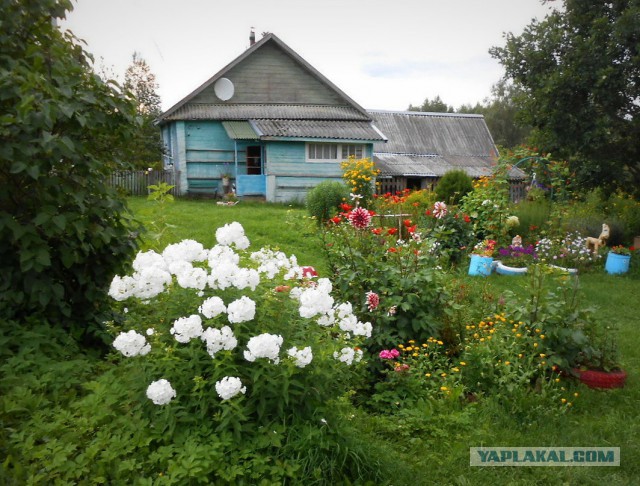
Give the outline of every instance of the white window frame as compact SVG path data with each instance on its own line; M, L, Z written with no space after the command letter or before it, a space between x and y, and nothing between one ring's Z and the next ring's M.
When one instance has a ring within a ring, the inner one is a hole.
M307 142L305 146L305 156L306 162L315 163L340 162L348 159L348 156L344 157L342 156L343 152L343 147L346 148L360 147L362 152L362 158L366 156L366 144L348 143L317 142ZM336 158L310 158L311 147L316 145L331 146L336 148Z

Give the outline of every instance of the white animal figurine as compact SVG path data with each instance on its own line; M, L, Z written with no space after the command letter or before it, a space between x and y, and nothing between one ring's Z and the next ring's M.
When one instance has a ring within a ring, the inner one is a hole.
M520 235L516 235L512 240L512 247L518 248L522 248L522 239Z

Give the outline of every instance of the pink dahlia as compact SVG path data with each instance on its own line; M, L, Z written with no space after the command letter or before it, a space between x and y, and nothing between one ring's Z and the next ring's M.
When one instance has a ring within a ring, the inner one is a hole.
M380 300L378 294L375 293L371 291L370 291L366 293L367 304L369 311L373 311L378 307Z
M352 226L358 229L364 229L369 226L372 218L370 212L363 208L358 207L349 212L348 219Z
M436 202L434 205L433 216L438 219L442 218L448 213L447 206L444 202Z

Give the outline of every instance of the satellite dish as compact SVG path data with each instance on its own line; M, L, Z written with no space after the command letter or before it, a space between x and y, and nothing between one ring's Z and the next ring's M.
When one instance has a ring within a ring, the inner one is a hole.
M234 94L235 89L233 83L229 79L225 78L221 78L214 84L214 91L217 97L222 101L226 101L232 98Z

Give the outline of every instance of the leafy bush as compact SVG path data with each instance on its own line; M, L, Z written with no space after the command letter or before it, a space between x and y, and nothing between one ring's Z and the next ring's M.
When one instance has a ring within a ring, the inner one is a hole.
M315 217L319 224L329 219L335 215L338 210L339 205L348 198L349 192L348 188L342 183L334 181L323 181L307 193L306 200L306 206L310 216Z
M435 187L435 193L438 200L443 201L449 204L458 204L462 198L465 195L473 190L473 179L463 170L452 170L444 174Z
M438 328L447 297L444 285L445 274L436 268L437 260L432 253L431 241L424 239L417 230L417 226L410 218L400 222L400 227L394 226L373 225L373 220L369 211L360 207L345 211L325 226L322 235L329 265L334 277L335 289L340 298L354 303L356 314L367 316L374 326L369 348L375 351L401 340L424 337L434 334Z
M4 189L0 194L0 272L4 275L0 284L0 318L9 319L38 314L69 328L75 324L77 333L98 329L95 319L105 302L105 291L112 276L136 250L136 233L124 202L104 181L112 170L125 167L120 158L120 147L131 137L135 124L135 107L120 92L115 84L103 82L91 69L90 60L71 33L59 31L51 19L62 18L71 5L68 1L42 0L34 2L11 2L3 7L3 25L11 25L0 34L0 83L3 93L0 104L4 119L0 130L2 141L0 152L0 183Z
M420 226L426 228L426 235L434 241L433 253L443 258L444 261L455 264L459 263L464 255L468 254L475 240L473 228L470 217L458 211L456 207L448 208L444 202L436 202L432 208L426 210L424 215L420 220Z

